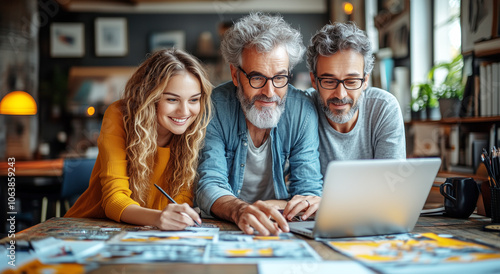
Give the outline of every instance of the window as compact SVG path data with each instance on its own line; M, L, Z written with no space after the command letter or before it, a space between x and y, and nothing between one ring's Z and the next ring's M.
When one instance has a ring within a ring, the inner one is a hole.
M460 0L435 0L433 10L434 21L433 32L433 63L436 64L444 62L448 62L461 53L461 39L460 16ZM437 70L435 76L436 83L440 83L446 75L446 72Z

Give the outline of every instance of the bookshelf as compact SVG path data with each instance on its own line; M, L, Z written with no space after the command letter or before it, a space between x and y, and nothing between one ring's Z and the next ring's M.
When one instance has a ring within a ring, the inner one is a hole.
M443 159L443 166L440 172L444 174L459 174L473 176L480 173L482 163L477 159L483 147L489 149L494 146L500 147L500 16L500 4L496 1L492 1L490 9L492 18L483 22L481 35L477 36L472 33L468 33L470 21L468 17L466 2L461 2L462 16L461 20L462 30L462 54L464 58L464 74L469 75L465 88L462 109L460 117L446 118L438 120L413 120L405 124L411 140L407 140L407 144L415 144L409 151L409 157L438 156Z
M486 117L456 117L437 120L414 120L405 123L407 131L407 147L408 157L423 157L436 156L442 158L443 164L440 173L446 173L461 174L461 176L471 176L476 174L481 164L479 158L482 148L489 149L494 146L498 147L500 144L500 116L490 116Z
M491 123L500 122L500 116L491 116L487 117L456 117L446 118L438 120L429 120L431 119L423 120L414 120L406 122L406 125L419 124L458 124L462 123L466 124L479 123Z
M481 57L495 55L500 54L500 38L496 38L492 39L479 42L474 43L474 49L473 49L475 57Z

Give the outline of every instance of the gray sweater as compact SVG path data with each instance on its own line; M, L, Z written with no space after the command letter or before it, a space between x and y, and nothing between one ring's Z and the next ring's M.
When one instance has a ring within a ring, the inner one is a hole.
M318 100L319 95L316 90L310 93L318 110L319 122L320 154L321 172L325 174L328 163L333 160L376 159L392 158L395 159L406 159L404 120L397 100L393 95L386 91L378 88L368 87L365 91L365 99L359 109L359 114L357 122L353 129L347 133L341 133L333 129L328 122L328 119L321 109Z

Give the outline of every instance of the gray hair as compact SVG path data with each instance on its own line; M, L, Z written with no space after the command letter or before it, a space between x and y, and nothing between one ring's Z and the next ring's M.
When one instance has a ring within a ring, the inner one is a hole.
M307 65L310 71L316 74L317 64L319 55L324 56L330 56L338 52L351 49L363 55L364 59L364 74L370 74L374 66L375 59L373 55L373 52L370 41L365 32L358 28L354 22L342 23L337 22L332 24L327 24L314 35L307 50Z
M300 62L305 51L305 48L302 41L302 35L298 30L294 29L280 16L272 16L256 12L244 17L234 24L224 35L221 45L221 51L224 58L228 63L236 67L241 65L241 57L243 49L248 48L255 47L258 52L269 52L278 46L284 46L288 54L289 60L289 69L291 70L294 66Z

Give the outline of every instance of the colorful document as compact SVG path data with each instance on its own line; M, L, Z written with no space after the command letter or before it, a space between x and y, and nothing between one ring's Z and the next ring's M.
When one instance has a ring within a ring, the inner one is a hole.
M126 245L139 244L141 245L146 244L161 244L194 245L204 245L210 242L217 240L219 229L215 228L189 227L185 230L177 231L162 231L158 230L142 231L136 231L128 232L117 235L107 242L110 245Z
M304 241L300 240L287 240L283 241L277 240L263 241L257 240L250 242L228 242L220 241L209 246L208 247L208 261L211 263L256 263L264 261L271 261L284 260L296 262L301 261L311 263L315 261L321 261L321 257Z
M500 250L496 248L470 240L460 239L450 235L430 233L424 233L420 234L403 234L367 237L349 238L325 240L326 244L336 250L373 268L384 273L400 273L428 271L437 272L441 271L445 269L447 273L454 269L461 272L464 272L464 267L469 268L476 273L482 273L494 270L500 270Z
M283 233L278 236L245 235L240 231L221 231L217 228L191 227L182 231L135 231L125 232L112 238L100 252L86 258L80 263L92 263L90 262L117 264L122 263L170 262L211 263L255 263L263 261L297 261L310 262L321 261L321 257L304 241L296 239L294 235L289 233Z

